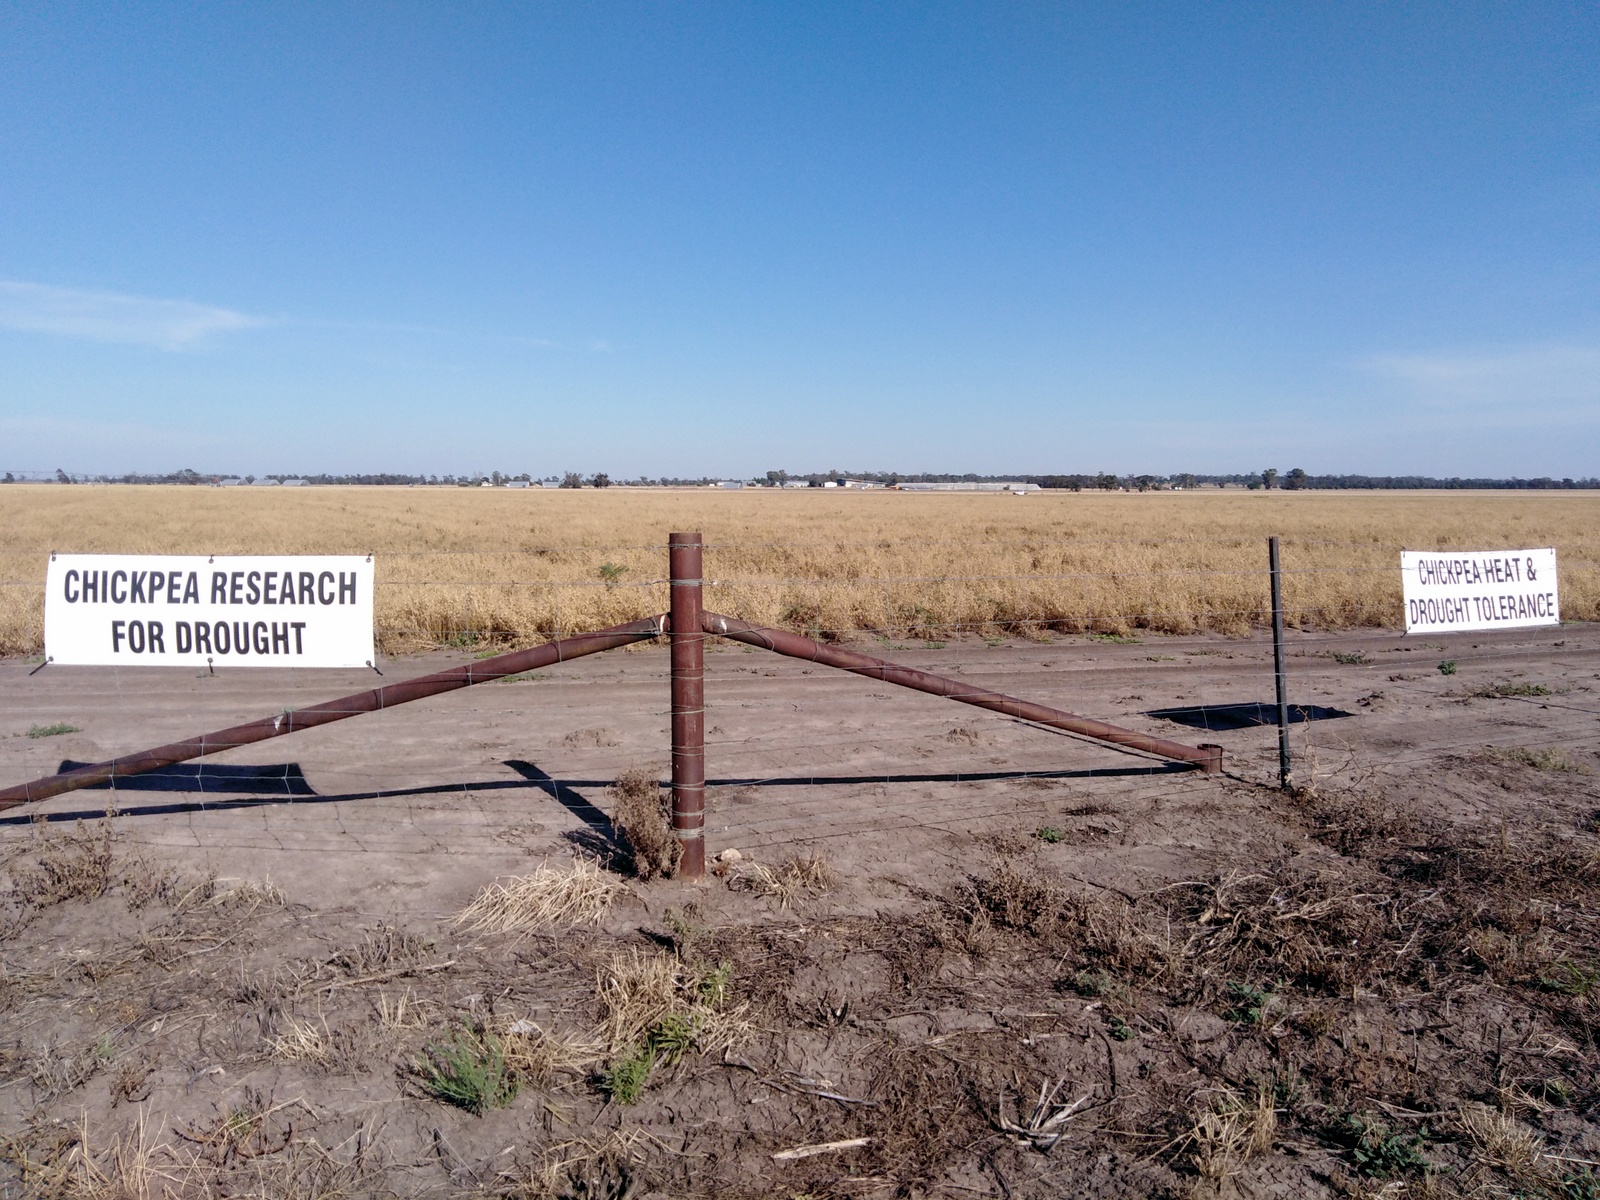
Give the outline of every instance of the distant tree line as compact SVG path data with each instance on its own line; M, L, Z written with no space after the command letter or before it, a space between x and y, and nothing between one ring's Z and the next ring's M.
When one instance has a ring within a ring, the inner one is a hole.
M891 486L904 482L934 483L1029 482L1046 489L1080 491L1147 491L1189 489L1199 486L1236 486L1253 490L1410 490L1415 489L1472 490L1555 490L1600 489L1600 478L1522 478L1338 475L1313 475L1298 467L1281 474L1275 467L1251 474L1037 474L921 473L837 470L797 474L773 469L761 476L737 482L772 487L804 483L814 488L851 479ZM260 479L278 482L297 478L311 485L501 486L510 482L538 483L565 488L604 488L616 483L635 486L703 487L719 481L719 476L615 479L603 471L587 475L571 471L542 478L494 471L487 474L458 475L417 475L398 473L344 474L267 474ZM52 472L5 472L0 483L29 482L205 485L239 477L197 472L188 468L166 474L72 475L59 468ZM256 475L241 477L244 483L257 483Z
M1311 475L1297 467L1282 475L1276 469L1270 468L1256 474L1111 475L1056 475L998 476L994 479L1014 478L1050 489L1140 491L1193 488L1197 486L1239 486L1252 490L1404 490L1427 489L1454 490L1551 490L1600 488L1600 478L1520 478L1336 475Z

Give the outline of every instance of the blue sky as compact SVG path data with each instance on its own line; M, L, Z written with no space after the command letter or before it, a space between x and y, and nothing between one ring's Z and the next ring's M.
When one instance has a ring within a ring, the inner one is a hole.
M997 471L1281 471L1578 476L1600 474L1600 16L1596 4L749 5L78 5L0 5L0 470L525 471L698 476L838 468Z

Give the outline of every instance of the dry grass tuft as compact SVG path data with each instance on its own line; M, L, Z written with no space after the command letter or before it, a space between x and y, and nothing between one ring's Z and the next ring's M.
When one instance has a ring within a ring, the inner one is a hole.
M753 891L759 896L776 899L783 908L791 907L808 896L818 895L836 886L839 881L838 874L819 853L792 856L773 868L756 862L737 868L733 881L738 885Z
M423 962L432 956L435 944L429 939L391 925L381 923L365 934L359 943L339 951L328 960L328 965L339 967L350 974L359 976Z
M974 959L983 959L995 948L997 937L993 922L987 911L979 902L973 901L952 906L952 914L934 913L931 931L937 945L960 952Z
M1197 1114L1185 1140L1190 1148L1190 1161L1199 1174L1219 1187L1250 1159L1270 1150L1277 1127L1277 1118L1271 1091L1264 1085L1258 1087L1253 1097L1247 1099L1231 1091L1224 1091Z
M510 1023L501 1037L506 1064L520 1076L536 1086L550 1086L560 1081L582 1076L603 1057L606 1047L601 1040L568 1031L549 1031L531 1021L519 1020Z
M987 875L972 875L946 890L929 914L929 931L935 944L980 958L999 950L1007 934L1039 939L1047 945L1060 966L1088 977L1138 977L1153 982L1169 977L1180 951L1172 942L1173 922L1115 893L1071 890L1048 873L1001 858Z
M631 856L635 873L642 882L674 875L682 854L682 845L672 829L668 793L660 785L655 776L643 768L635 766L628 769L610 789L613 806L612 823L622 838Z
M597 973L596 990L604 1016L595 1034L611 1056L637 1049L651 1031L672 1023L688 1031L694 1044L704 1053L715 1053L744 1041L752 1031L745 1005L726 1005L727 966L696 974L673 954L648 954L633 948L615 956Z
M703 1054L719 1054L725 1050L734 1049L748 1041L755 1031L755 1025L748 1019L748 1005L725 1006L702 1003L695 1006L696 1022L695 1042Z
M1458 1114L1461 1125L1484 1160L1518 1179L1537 1175L1543 1158L1543 1139L1538 1133L1513 1116L1482 1105L1470 1105L1462 1108Z
M626 893L626 885L604 872L593 860L581 859L565 870L545 866L527 876L488 886L457 916L457 923L468 923L473 931L500 933L530 934L557 927L599 922L619 895Z
M141 1112L134 1126L113 1138L98 1152L92 1141L87 1113L81 1113L77 1127L63 1150L50 1161L32 1164L37 1169L30 1181L34 1193L70 1200L147 1200L169 1194L167 1186L174 1180L154 1166L155 1148L147 1132L145 1113Z
M614 1052L637 1041L650 1026L678 1007L682 965L675 955L645 953L631 947L626 953L616 955L598 972L596 989L604 1014L599 1033L607 1048Z
M1324 792L1313 787L1299 790L1291 794L1292 800L1311 823L1317 837L1343 854L1356 856L1376 843L1393 842L1413 837L1419 831L1416 816L1386 794L1373 789L1340 789Z
M105 1159L105 1169L101 1181L105 1186L99 1195L107 1197L141 1198L169 1194L166 1186L170 1181L170 1175L155 1168L155 1153L158 1148L153 1144L148 1132L145 1115L141 1113L134 1126L111 1140ZM81 1117L84 1132L83 1143L86 1161L88 1151L87 1114ZM91 1189L86 1195L95 1195Z
M1018 867L1009 860L1001 859L989 876L972 878L970 883L974 897L997 925L1014 929L1038 929L1042 923L1053 919L1064 899L1061 889L1052 881L1033 870Z
M104 1141L93 1141L86 1113L38 1156L15 1159L25 1189L17 1194L47 1200L178 1200L183 1197L236 1196L293 1196L297 1200L347 1200L391 1193L377 1184L365 1155L373 1133L370 1124L333 1150L325 1149L313 1138L274 1140L261 1155L250 1146L224 1163L192 1146L152 1137L143 1109L134 1124ZM234 1113L227 1116L241 1129L254 1123Z
M375 1017L378 1028L386 1032L400 1032L424 1028L428 1022L421 1012L415 995L408 988L392 1000L387 993L380 992L375 1003Z
M26 905L35 908L46 908L74 899L92 899L106 893L116 882L109 821L97 832L80 825L72 833L42 838L34 866L16 871L14 888L17 898Z
M512 1192L520 1200L568 1200L576 1197L611 1198L617 1200L642 1193L639 1169L643 1156L640 1144L646 1136L640 1129L609 1132L604 1135L561 1142L544 1149L527 1182Z
M314 1021L303 1021L291 1016L285 1018L283 1032L272 1038L270 1044L271 1053L276 1060L287 1062L306 1062L325 1067L331 1062L333 1040L324 1020Z
M282 907L289 902L283 890L266 875L259 881L245 879L227 893L224 902L235 907L246 907L253 910L259 907Z
M217 884L232 883L232 887L219 887L208 903L233 908L242 908L252 911L261 907L281 907L287 903L286 895L268 876L259 881L249 880L218 880Z
M1192 926L1181 952L1191 970L1237 980L1275 975L1313 989L1336 995L1362 985L1375 974L1408 967L1417 954L1415 944L1394 948L1395 898L1391 893L1360 888L1345 878L1296 869L1271 873L1230 871L1210 885L1168 893L1174 916L1181 913Z
M1587 774L1591 773L1591 768L1584 764L1571 758L1558 748L1536 749L1518 746L1489 748L1484 753L1487 758L1502 762L1529 767L1535 770Z

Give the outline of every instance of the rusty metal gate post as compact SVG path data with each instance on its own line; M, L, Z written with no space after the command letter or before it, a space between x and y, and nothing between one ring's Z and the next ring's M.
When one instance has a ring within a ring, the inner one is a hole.
M703 879L705 871L704 823L705 803L704 702L704 632L702 626L702 534L697 532L669 534L670 607L672 824L683 850L678 872L689 881Z
M1286 790L1293 787L1288 726L1289 722L1284 654L1284 631L1281 566L1279 537L1274 535L1269 538L1269 558L1271 609L1277 718L1279 744L1280 786Z

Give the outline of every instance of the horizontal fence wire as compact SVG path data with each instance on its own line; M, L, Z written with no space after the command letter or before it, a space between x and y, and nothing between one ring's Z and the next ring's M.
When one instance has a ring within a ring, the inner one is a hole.
M934 781L967 792L958 815L947 811L924 822L905 819L919 810L946 808L958 798L906 795L846 819L847 828L819 829L812 814L795 814L789 800L782 811L768 815L750 814L730 825L723 822L731 813L716 796L722 787L851 788L862 784L833 782L828 776L817 776L814 782L789 782L793 774L720 785L713 772L709 829L749 838L788 826L804 829L776 844L801 844L870 832L890 832L928 825L971 824L1008 812L1047 811L1090 780L1043 768L1006 773L1006 780L942 778ZM437 847L408 844L419 831L438 841L448 836L460 844L476 838L484 851L499 850L484 834L485 821L514 819L516 812L490 811L485 803L505 788L495 786L502 781L477 781L418 789L370 787L352 792L352 799L403 804L410 814L410 832L396 833L389 818L379 828L341 829L337 841L319 845L297 841L291 849L278 840L244 842L230 834L229 847L301 854L363 853L437 855ZM310 814L318 813L317 804L346 803L337 792L303 799L251 796L184 799L183 806L189 816L258 810L268 814L298 806ZM1560 738L1522 739L1506 746L1480 740L1439 744L1386 760L1392 766L1407 766L1459 751L1534 750L1549 748L1594 750L1600 741ZM1213 778L1193 773L1156 774L1123 776L1133 791L1107 796L1107 801L1147 804L1152 797L1170 799L1191 796ZM609 804L599 780L554 774L538 782L519 783L511 790L550 793L560 790L595 793L594 802ZM1061 783L1069 793L1009 793L989 799L968 792L972 784L981 787L1013 780ZM142 806L164 808L174 802L172 797L123 791L114 802L118 815L137 816ZM475 805L476 816L442 820L438 809L416 803L425 800L446 801L456 794ZM57 820L102 816L88 796L77 796L79 812L56 814ZM318 771L319 776L336 780L352 772ZM369 848L361 840L378 841L383 833L395 839ZM1319 769L1317 779L1331 779L1342 772ZM342 824L335 810L324 817L324 824ZM511 856L522 852L510 844L501 852ZM1258 750L1264 759L1272 748L1264 744ZM1341 747L1322 747L1324 753L1336 753ZM13 817L0 825L21 823ZM1115 807L1102 815L1117 816Z
M855 587L881 589L884 595L857 597L853 602L864 619L847 623L809 619L802 613L789 613L770 621L823 640L884 643L863 648L876 655L943 650L943 638L983 637L998 646L1014 635L1033 641L1062 639L1066 646L1102 642L1173 649L1185 655L1172 663L1175 670L1189 670L1188 655L1260 656L1264 680L1270 680L1270 645L1251 635L1267 624L1272 611L1266 603L1241 605L1235 588L1234 603L1167 606L1159 595L1141 606L1085 604L1074 612L1070 595L1044 602L1058 610L1051 615L991 615L957 619L932 619L932 614L886 612L881 624L871 618L871 609L915 603L918 588L1005 584L1099 583L1112 589L1136 580L1228 579L1256 580L1263 598L1269 583L1262 537L1245 535L1184 538L1082 538L1046 533L1008 538L874 538L777 541L710 540L706 545L708 606L716 607L716 594L779 588L808 593ZM460 590L456 602L466 613L443 613L447 621L396 623L390 613L374 627L379 638L398 644L424 644L461 649L547 639L592 631L600 618L545 617L530 627L493 610L498 594L513 588L552 594L568 589L594 595L618 594L620 611L632 613L634 596L668 586L667 578L530 578L525 571L508 570L512 577L491 578L495 564L475 564L469 578L428 577L415 579L385 577L384 560L416 561L424 570L429 562L500 558L510 569L525 560L542 559L558 564L572 559L636 553L664 554L665 545L621 543L451 549L357 551L376 556L379 568L376 584L380 597L392 597L410 588ZM1233 554L1246 547L1262 550L1259 568L1184 566L1094 571L1059 571L839 574L821 578L814 574L761 574L737 563L742 553L755 551L858 550L899 553L981 546L1021 547L1064 556L1093 547L1212 549ZM1526 657L1526 646L1455 647L1439 641L1433 633L1401 643L1398 596L1354 597L1339 603L1296 603L1291 593L1284 606L1290 624L1318 626L1317 633L1345 647L1438 652L1465 669ZM1353 551L1349 565L1285 566L1284 577L1314 579L1342 576L1369 579L1397 571L1400 546L1368 541L1283 537L1283 549ZM806 754L862 742L869 735L872 745L898 748L939 736L931 732L881 737L864 726L860 732L790 742L761 735L707 739L707 746L743 758L771 753ZM148 675L112 668L112 684L123 707L136 707L163 691ZM1057 692L1070 686L1072 666L1028 666L1026 686ZM1414 763L1462 748L1481 748L1489 743L1476 737L1472 741L1422 747L1414 755L1386 758L1387 763ZM1295 672L1306 670L1304 659L1331 653L1297 637L1290 639L1291 689ZM1496 697L1575 713L1600 715L1599 711L1557 697ZM807 677L797 663L784 671L786 689L798 684L838 686L840 679L828 671ZM1451 640L1543 636L1543 629L1449 634ZM979 666L975 672L1008 692L1025 689L1003 682L1009 662ZM1126 720L1130 712L1113 704L1109 712L1103 703L1067 705L1088 708L1102 719ZM1431 666L1388 661L1381 664L1328 664L1330 672L1358 665L1432 672ZM1469 699L1473 693L1441 693L1412 686L1394 690L1431 699ZM0 588L42 590L42 579L0 579ZM628 718L664 724L669 710L653 706ZM1309 724L1293 726L1294 739L1315 744L1322 732ZM1561 572L1588 570L1600 564L1579 558L1562 558ZM20 695L14 705L0 698L0 713L32 711ZM309 674L294 671L296 700L309 686ZM1208 626L1221 621L1242 631L1220 635ZM1170 634L1157 626L1188 624L1194 628ZM727 554L729 571L717 572L716 554ZM1423 552L1446 554L1458 552L1456 547L1437 547ZM1374 556L1390 556L1397 561L1373 566ZM1208 689L1233 689L1232 682L1209 683ZM1114 662L1093 664L1093 670L1117 669ZM1277 730L1261 726L1259 740L1265 740ZM534 671L511 679L539 680L540 673ZM1550 744L1586 744L1562 736ZM706 665L714 676L719 660L712 656ZM1007 777L1032 778L1034 773L1020 770ZM797 772L778 772L770 778L786 779ZM925 764L917 759L906 763L913 771ZM1388 679L1384 686L1418 682ZM1164 670L1153 662L1141 670ZM1093 632L1110 626L1118 633ZM1530 534L1528 541L1550 541ZM1054 670L1059 682L1043 674ZM803 695L816 695L809 685Z
M967 784L988 785L1005 781L943 779L965 798L905 795L818 827L815 813L796 812L788 800L781 812L764 815L749 814L730 824L731 811L716 799L720 772L713 770L709 831L735 844L768 849L818 843L875 832L899 832L919 828L969 828L1003 817L1047 812L1078 795L1090 780L1065 778L1055 769L1008 772L1008 779L1060 783L1066 790L989 796L971 792ZM350 790L354 798L402 805L406 816L398 830L392 817L383 817L378 829L360 822L347 827L336 810L323 817L322 824L337 827L326 843L286 845L263 826L264 837L239 837L235 829L227 833L229 848L301 855L369 853L387 856L437 855L439 845L477 845L475 852L521 861L523 850L485 835L486 825L515 818L519 814L492 803L503 781L466 782L420 789L369 787ZM299 803L313 816L319 811L301 800L254 797L186 800L191 837L174 841L171 833L141 837L137 822L130 839L136 843L177 848L205 843L194 816L263 809L263 820ZM1123 789L1104 798L1113 804L1148 805L1152 800L1193 798L1195 789L1219 783L1205 776L1152 774L1128 777ZM1480 739L1430 745L1412 754L1384 759L1391 767L1423 762L1456 751L1488 751L1552 747L1593 749L1594 741L1557 737L1498 746ZM608 804L601 782L568 773L517 784L513 790L589 792L594 803ZM131 816L145 808L171 804L172 798L135 796L125 790L115 801L118 811ZM473 805L472 814L448 820L425 801L447 802L453 794ZM741 781L737 787L845 788L820 775L816 783ZM317 771L321 779L365 778L357 772L333 768ZM56 815L68 819L100 816L84 796L78 812ZM324 803L343 803L335 793L316 797ZM1331 779L1341 772L1319 769L1317 779ZM1264 743L1255 752L1267 758L1269 747ZM431 845L414 844L417 837L431 839ZM952 802L961 804L960 813L948 811ZM790 743L796 749L809 749L806 743ZM1238 748L1233 755L1250 754L1250 749ZM1117 818L1115 806L1102 815ZM794 778L793 771L773 779Z
M707 605L761 624L794 630L827 641L1051 635L1091 632L1145 636L1220 633L1241 637L1268 623L1266 556L1260 535L1217 533L1185 537L1073 537L1070 531L1045 530L1020 536L908 537L844 533L835 538L711 537L707 543ZM535 544L428 548L357 548L377 560L375 631L385 656L431 647L518 646L596 629L666 607L663 542L626 540L565 543L543 538ZM1397 540L1285 536L1285 615L1290 627L1348 633L1362 629L1398 630L1403 623ZM0 552L0 562L12 567L0 581L0 651L13 655L37 653L42 644L42 582L16 572L19 554ZM1569 555L1561 559L1561 587L1569 616L1600 617L1600 562ZM1097 548L1134 550L1125 568L1075 562ZM1459 552L1458 537L1442 535L1416 543L1442 555ZM626 561L598 563L593 574L576 565L610 556ZM1520 533L1521 540L1558 543L1564 539ZM960 563L962 547L973 549L972 562ZM431 565L457 564L463 569L429 569Z
M1069 786L1088 786L1090 779L1061 779L1062 771L1020 765L1003 772L1003 779L962 779L963 773L989 777L1002 772L983 762L985 747L939 746L936 727L969 722L974 715L948 708L939 718L928 717L928 731L887 736L874 730L870 717L861 717L861 728L818 736L779 726L745 736L708 736L710 787L782 787L782 803L740 813L727 802L718 803L710 815L710 829L738 829L738 836L767 851L792 845L821 845L875 830L970 829L1009 815L1050 813L1061 801L1062 792L996 789L1009 781L1060 781ZM554 770L538 781L511 778L444 784L420 792L412 787L366 787L374 773L336 765L310 767L322 795L306 798L326 803L326 811L306 803L293 816L321 816L317 827L326 831L327 843L296 843L290 848L271 834L276 814L302 803L292 797L234 797L227 795L161 794L124 789L86 794L66 801L72 813L93 815L103 797L127 812L181 803L189 810L193 840L163 840L149 845L188 846L218 835L201 818L259 809L273 816L262 816L262 831L226 835L230 849L263 853L325 854L375 853L387 856L436 856L438 844L471 846L477 854L504 854L508 867L523 861L520 847L495 843L491 826L526 816L526 803L498 803L502 789L509 798L542 791L554 812L556 790L573 789L595 805L609 808L597 771ZM1099 647L1095 634L1081 627L1122 622L1139 630L1135 637L1101 634L1098 642L1186 651L1196 658L1222 653L1243 661L1221 678L1208 678L1201 689L1209 694L1234 694L1254 660L1259 666L1255 689L1264 700L1270 688L1270 643L1258 636L1205 634L1206 622L1239 619L1257 627L1266 626L1270 607L1230 605L1107 611L1088 606L1081 612L1058 616L1003 616L999 618L896 621L890 616L883 624L789 621L781 623L823 639L889 643L866 651L892 658L894 653L926 654L938 650L938 636L984 635L989 630L1034 630L1073 646ZM1318 631L1318 640L1290 639L1291 707L1294 703L1294 678L1312 670L1337 674L1360 667L1373 667L1373 683L1392 670L1417 670L1437 686L1432 662L1385 661L1380 664L1335 664L1318 645L1323 636L1356 650L1446 651L1460 669L1495 666L1511 659L1528 668L1526 646L1488 645L1470 650L1436 642L1434 633L1404 641L1397 626L1400 613L1394 597L1330 605L1296 605L1291 594L1286 605L1291 621L1348 623L1354 614L1363 621L1388 618L1396 627L1346 626ZM1354 764L1317 772L1317 779L1338 779L1375 767L1381 778L1394 771L1460 754L1480 754L1496 749L1536 749L1593 750L1598 741L1580 734L1497 728L1471 738L1431 742L1422 730L1420 746L1369 752L1349 745L1337 726L1308 721L1291 727L1296 765L1303 774L1313 769L1306 760L1354 755ZM1102 581L1112 584L1133 579L1200 578L1257 578L1263 596L1267 588L1266 562L1257 570L1160 570L1006 574L890 574L819 579L812 576L763 576L707 572L707 590L770 587L818 589L841 586L915 586L1030 581ZM923 799L908 788L879 811L866 811L816 826L794 816L794 790L814 789L834 795L860 786L847 782L830 782L829 772L855 778L939 773L938 783L956 794ZM666 579L482 579L377 579L382 595L408 587L460 587L471 615L476 605L469 589L570 589L633 595L667 585ZM925 546L1051 546L1069 550L1079 546L1259 546L1260 539L1126 539L1092 542L1069 539L1028 538L1024 539L956 539L916 542ZM455 650L525 638L541 639L592 631L594 621L573 621L522 633L475 623L423 630L434 642L460 642ZM1231 771L1268 778L1274 772L1275 726L1266 725L1224 734ZM1219 784L1197 774L1133 776L1109 799L1113 804L1143 805L1152 799L1188 797ZM1070 691L1075 664L1030 668L1025 683L1005 683L1009 663L999 657L991 663L962 662L966 669L1011 693ZM171 698L148 674L112 669L112 686L122 709L135 709L156 698ZM520 675L513 680L545 680L551 690L593 689L589 675L613 669L613 661L588 667L561 667ZM1417 680L1384 680L1381 685L1410 699L1470 699L1470 683L1461 682L1462 693L1441 693ZM662 703L627 709L627 723L651 723L653 738L662 738L661 761L666 757L664 730L670 710ZM847 682L833 671L802 675L805 665L794 662L781 666L773 659L790 691L799 683L837 686ZM1285 576L1373 575L1398 570L1395 566L1317 566L1285 569ZM1540 706L1583 715L1600 715L1600 708L1581 707L1561 693L1535 698L1500 696L1523 706ZM382 820L367 810L361 821L342 822L340 792L381 803ZM550 554L590 555L605 552L662 552L663 546L589 547L549 547ZM1171 636L1138 626L1149 620L1188 619L1203 631ZM1286 551L1294 546L1353 547L1377 554L1398 554L1398 550L1359 542L1282 541ZM807 542L710 542L706 549L801 549ZM869 741L870 760L859 767L826 759L841 747L860 746ZM1121 658L1084 665L1092 670L1114 670L1132 658L1143 672L1166 669L1131 651ZM420 550L416 552L390 552L386 557L443 558L479 557L483 550ZM1135 711L1099 703L1067 702L1067 707L1091 709L1109 720L1126 720ZM561 743L553 733L542 745L536 725L517 739L538 746L540 763ZM20 693L0 698L0 712L25 715L33 708ZM417 627L385 621L375 627L380 637L415 637ZM637 681L667 687L663 665L649 660ZM829 709L809 686L801 693L806 715L827 714ZM570 752L615 757L626 754L624 747L566 747ZM710 679L739 659L712 653L706 664ZM319 689L305 674L296 674L292 699ZM1183 731L1168 723L1161 723L1175 738L1209 738L1217 734ZM429 808L434 803L469 805L472 816ZM41 589L43 582L8 579L0 587ZM1468 637L1505 637L1483 630L1449 635L1453 643ZM914 745L943 751L931 758L905 754ZM1171 665L1176 673L1206 667L1180 658ZM774 754L798 765L781 768L761 765ZM1505 630L1526 639L1542 637L1547 629ZM707 724L717 721L718 697L711 691ZM1583 560L1562 560L1563 571L1595 566ZM532 555L537 550L492 550L495 555ZM421 834L435 845L409 845L408 840ZM862 547L883 547L882 538L853 543ZM847 542L828 541L812 545L835 550ZM461 771L483 770L483 765L466 765ZM737 770L748 761L753 770Z
M987 582L1054 581L1096 579L1116 582L1133 579L1167 577L1225 577L1266 578L1266 570L1248 569L1175 568L1154 570L1124 569L1094 572L910 575L860 575L843 573L822 578L815 576L764 576L758 575L706 577L704 587L745 587L778 585L822 588L844 584L973 583ZM376 578L374 584L377 588L430 587L562 587L607 589L662 587L670 584L669 577L632 580L533 578L452 578L444 579ZM1283 568L1283 576L1387 574L1398 570L1392 566L1350 566ZM44 579L26 580L0 580L0 587L44 588ZM1563 568L1600 566L1581 561L1562 563Z
M1154 577L1267 577L1266 568L1225 568L1179 567L1154 569L1117 568L1099 571L1052 572L1035 570L1023 572L976 574L859 574L842 571L827 575L707 574L703 586L750 586L777 585L824 587L849 583L879 584L1044 581L1096 579L1114 581ZM464 587L487 586L555 586L612 589L669 585L668 576L635 579L515 577L386 578L380 575L373 581L376 587L438 586ZM1306 576L1399 573L1398 565L1342 564L1312 567L1284 567L1280 573L1285 576ZM37 578L0 580L0 588L42 588L46 582L41 572ZM1600 562L1565 559L1559 563L1561 571L1600 567Z
M1258 546L1264 541L1264 535L1248 534L1179 538L1165 537L1084 538L1067 533L1044 532L1024 537L919 538L896 535L861 538L770 540L704 540L704 551L820 549L893 549L968 545L1072 548L1094 546ZM274 555L304 553L383 558L446 558L450 557L665 552L666 538L660 541L645 543L589 543L585 542L418 549L359 547L331 550L326 548L274 551ZM1279 535L1282 547L1333 547L1398 554L1403 551L1450 553L1465 547L1408 545L1353 539L1323 539ZM232 556L246 553L206 549L163 552L178 556ZM46 553L64 555L116 553L102 548L74 549L56 546ZM1552 541L1548 535L1529 535L1533 541ZM0 551L0 555L18 556L18 551Z
M1248 635L1217 635L1213 632L1171 633L1141 629L1130 635L1071 630L1045 630L1049 641L1025 634L1014 637L984 635L982 623L920 626L921 631L939 630L948 635L934 638L907 634L903 627L846 627L833 630L804 629L829 644L848 644L876 657L885 652L933 652L957 646L971 648L971 639L993 644L992 649L1013 645L1056 646L1168 648L1192 656L1210 652L1240 654L1258 646L1270 656L1270 644L1262 645L1260 627ZM1295 654L1308 651L1330 655L1339 647L1388 646L1392 649L1416 651L1431 648L1458 658L1473 652L1460 645L1437 641L1437 637L1485 639L1485 653L1498 653L1499 640L1556 635L1578 623L1567 623L1562 627L1536 627L1498 631L1410 634L1394 629L1289 629L1288 652ZM477 649L478 661L505 653L512 635L490 632L480 627L438 631L449 641L419 653L448 653ZM588 627L541 631L533 644L593 632ZM623 652L632 655L667 645L665 637L641 640ZM738 644L718 635L707 635L707 647L726 647ZM1054 623L1013 620L1004 623L1014 626ZM214 665L252 665L218 658ZM271 669L290 671L323 670L285 666ZM1517 652L1518 644L1506 641L1507 653ZM124 665L131 670L145 670L131 661ZM20 662L42 661L38 654ZM392 655L388 662L413 657ZM380 627L377 632L404 632Z

